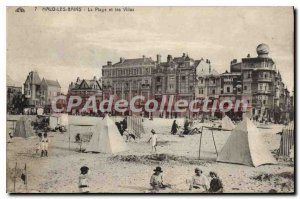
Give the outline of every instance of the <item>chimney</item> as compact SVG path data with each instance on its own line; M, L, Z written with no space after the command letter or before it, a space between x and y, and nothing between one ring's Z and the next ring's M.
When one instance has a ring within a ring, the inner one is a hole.
M160 64L161 62L161 55L159 54L157 54L157 64Z
M247 58L250 58L250 54L249 55L248 53Z
M186 56L184 52L182 56L184 58Z
M208 63L208 59L206 59L206 63Z
M142 57L144 62L146 58L144 54Z
M111 61L107 61L107 65L110 66L112 65L112 62Z
M211 65L209 63L209 73L211 73Z
M168 55L167 58L167 62L173 61L172 60L172 55Z
M120 63L122 63L126 60L125 59L124 57L120 57Z
M79 82L80 80L80 78L78 76L76 82Z
M95 77L94 75L93 80L97 80L96 75Z

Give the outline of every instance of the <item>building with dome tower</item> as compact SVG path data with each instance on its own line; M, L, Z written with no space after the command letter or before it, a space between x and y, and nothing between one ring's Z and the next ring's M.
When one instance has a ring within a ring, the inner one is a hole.
M259 120L265 120L277 122L288 120L286 113L289 111L289 93L281 79L280 72L276 69L276 65L272 58L269 55L269 46L266 44L261 44L256 47L257 57L251 57L249 53L246 58L242 58L241 62L239 62L235 59L232 61L230 67L231 73L241 73L242 98L248 100L248 101L252 108L252 117Z

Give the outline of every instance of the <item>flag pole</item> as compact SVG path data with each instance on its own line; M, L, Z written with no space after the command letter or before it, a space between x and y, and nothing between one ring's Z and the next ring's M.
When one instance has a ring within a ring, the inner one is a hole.
M201 144L203 131L203 126L200 128L202 128L200 136L199 150L199 161L201 157Z
M28 192L28 185L27 187L28 183L28 176L26 162L25 165L25 182L26 192Z
M217 157L218 155L218 153L215 141L214 136L213 130L211 130L213 140L215 149L216 151Z
M14 175L15 173L14 178L14 193L16 193L16 177L17 173L16 175L17 169L17 161L15 167L15 171Z
M69 152L70 150L70 124L68 125L69 137Z

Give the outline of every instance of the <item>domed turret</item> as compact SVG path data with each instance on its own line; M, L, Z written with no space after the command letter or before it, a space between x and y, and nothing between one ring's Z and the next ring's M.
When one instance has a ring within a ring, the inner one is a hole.
M262 44L258 45L256 49L258 56L259 57L264 58L268 57L269 51L269 46L266 44Z

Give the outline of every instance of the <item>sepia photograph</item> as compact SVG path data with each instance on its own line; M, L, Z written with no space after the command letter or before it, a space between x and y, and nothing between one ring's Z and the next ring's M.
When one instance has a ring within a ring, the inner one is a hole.
M6 192L27 194L38 193L81 193L196 194L295 194L295 96L295 9L291 6L245 7L157 6L150 7L136 6L6 6L6 113L6 172Z

